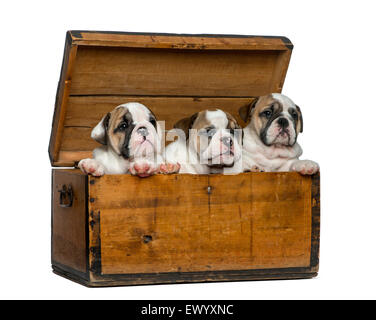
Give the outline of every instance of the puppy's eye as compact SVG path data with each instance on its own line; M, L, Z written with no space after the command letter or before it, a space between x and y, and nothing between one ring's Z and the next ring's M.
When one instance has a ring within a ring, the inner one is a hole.
M298 119L298 115L296 111L292 111L291 114L294 119Z
M211 128L207 128L206 131L206 135L210 137L213 137L215 135L216 131L215 129Z
M126 121L124 121L117 127L121 130L125 130L128 126L128 122Z
M272 115L272 111L270 110L266 110L262 112L262 115L269 119Z
M155 127L156 127L156 120L154 118L150 118L149 122Z

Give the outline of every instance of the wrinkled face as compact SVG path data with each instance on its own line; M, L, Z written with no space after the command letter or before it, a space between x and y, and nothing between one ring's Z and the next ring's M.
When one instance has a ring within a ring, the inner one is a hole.
M91 137L102 144L107 145L117 154L122 156L126 159L142 158L147 157L151 157L160 151L160 139L158 127L154 114L146 107L140 103L130 102L119 106L102 118L96 127L92 130Z
M186 137L189 138L189 146L197 153L200 164L205 164L211 167L232 167L236 161L240 160L241 150L240 146L242 138L242 132L240 127L231 115L220 110L211 111L205 110L194 115L190 118L183 119L176 124L174 128L180 128L186 132Z
M299 107L289 98L281 94L274 93L269 95L260 97L253 105L249 106L247 110L243 108L239 112L244 121L251 119L249 126L254 130L266 146L276 145L277 146L293 146L297 139L298 133L302 132L303 126L302 114Z

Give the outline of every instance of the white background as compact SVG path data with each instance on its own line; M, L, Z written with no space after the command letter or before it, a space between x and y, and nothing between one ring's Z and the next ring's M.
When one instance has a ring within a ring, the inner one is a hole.
M119 1L36 1L10 1L2 3L0 15L1 32L0 53L1 110L0 223L0 298L145 299L238 299L375 298L376 229L375 190L375 120L376 116L375 87L375 32L376 28L374 1L288 1ZM272 281L150 286L91 289L78 285L53 274L50 265L50 164L47 151L56 91L64 47L65 32L70 29L151 32L276 35L288 36L295 45L283 92L301 106L304 116L304 133L299 137L304 150L304 157L316 160L321 164L322 178L322 213L321 260L319 277L311 280Z

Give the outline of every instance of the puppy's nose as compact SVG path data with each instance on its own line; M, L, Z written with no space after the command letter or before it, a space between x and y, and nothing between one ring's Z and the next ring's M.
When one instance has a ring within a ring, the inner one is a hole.
M279 118L277 122L279 126L283 129L287 127L288 127L289 123L287 119L282 117L280 118Z
M145 127L141 127L137 129L137 133L140 134L140 135L145 137L148 136L149 132L148 134L148 129Z
M221 138L222 143L228 147L231 147L233 145L233 141L231 137L225 137Z

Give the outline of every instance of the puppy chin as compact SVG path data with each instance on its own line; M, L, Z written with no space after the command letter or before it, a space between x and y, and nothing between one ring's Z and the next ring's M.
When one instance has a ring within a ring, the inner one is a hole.
M272 143L272 145L279 146L290 146L290 140L289 136L277 136Z
M233 161L232 163L228 163L212 164L207 164L208 167L213 168L231 168L233 167L235 163Z
M235 163L239 160L240 156L236 155L225 154L221 154L211 158L211 159L208 160L208 164L206 164L210 167L222 168L225 167L233 167Z

